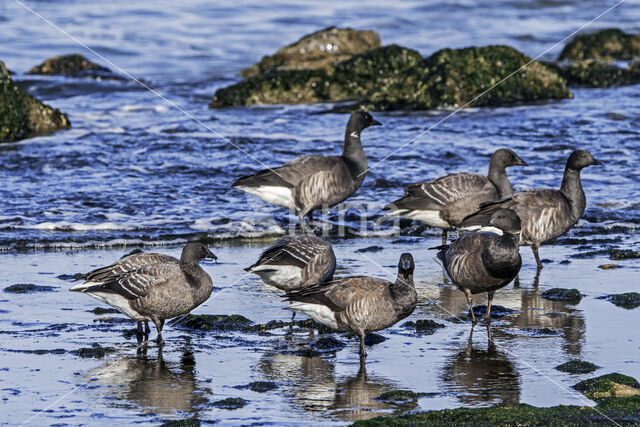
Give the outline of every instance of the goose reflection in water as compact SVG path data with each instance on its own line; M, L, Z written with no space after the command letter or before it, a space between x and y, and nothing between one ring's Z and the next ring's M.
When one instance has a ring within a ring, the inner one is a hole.
M147 413L174 414L178 413L189 414L197 412L199 407L207 402L206 394L210 394L210 390L199 387L195 372L195 361L193 353L190 349L185 349L181 355L179 362L165 362L162 351L158 352L157 357L147 357L146 352L142 352L135 356L127 356L115 359L89 372L87 376L95 379L102 387L97 389L103 396L115 398L109 401L118 406L124 405L138 408Z
M297 406L308 412L322 414L331 418L350 422L372 418L383 414L400 413L418 408L417 402L413 401L401 405L375 400L383 393L396 389L391 383L381 378L367 374L365 365L360 363L358 373L348 378L336 378L333 364L320 357L307 357L283 354L268 354L263 357L258 368L263 375L270 380L279 381L286 377L289 381L282 393Z
M453 355L446 364L442 378L446 385L446 389L455 393L463 405L494 404L500 403L507 404L518 404L520 399L520 380L515 366L504 353L498 350L492 339L488 328L488 341L486 349L481 349L479 345L473 346L473 330L472 328L466 347L461 351Z

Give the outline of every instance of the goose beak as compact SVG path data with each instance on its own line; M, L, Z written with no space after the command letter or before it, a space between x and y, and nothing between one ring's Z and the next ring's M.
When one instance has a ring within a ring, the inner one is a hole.
M371 126L382 126L382 123L378 122L380 121L374 120L373 121L371 124Z
M208 253L207 258L210 258L214 260L217 265L217 263L218 259L216 255L212 252L209 249Z
M518 156L516 156L516 161L515 165L518 166L529 166L527 162L523 160Z
M594 158L591 164L594 165L602 165L602 162Z

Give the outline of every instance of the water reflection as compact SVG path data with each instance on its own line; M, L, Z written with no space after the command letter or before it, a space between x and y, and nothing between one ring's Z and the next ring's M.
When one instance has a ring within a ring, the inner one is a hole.
M388 380L367 374L365 365L360 365L356 375L345 378L336 378L333 364L320 357L306 357L282 354L266 354L260 362L258 369L263 373L265 377L273 381L280 381L284 378L288 379L289 385L282 393L295 404L294 405L308 412L328 414L333 418L346 421L354 421L368 419L386 413L399 413L417 408L417 402L412 402L400 405L374 400L380 395L395 388Z
M128 356L115 359L89 372L87 376L95 378L97 383L103 386L98 389L101 394L110 400L116 398L115 405L137 407L147 413L173 414L178 413L196 413L199 407L207 402L206 395L210 394L210 390L199 387L195 372L195 360L192 350L188 348L182 352L179 362L166 362L161 351L156 356L148 356L143 352L135 356Z
M480 403L492 403L518 404L520 399L520 381L518 373L514 365L505 353L498 350L489 335L485 349L479 345L473 346L473 338L474 330L471 329L468 341L464 349L456 353L448 359L441 379L446 383L446 388L455 392L461 403L465 405L476 405Z

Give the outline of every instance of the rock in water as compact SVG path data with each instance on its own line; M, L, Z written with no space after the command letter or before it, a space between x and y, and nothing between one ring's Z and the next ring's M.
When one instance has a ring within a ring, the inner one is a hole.
M47 134L62 129L69 129L71 125L66 115L40 101L17 87L11 77L3 62L0 61L0 142L11 142L30 137Z
M381 46L380 37L376 32L370 30L366 31L359 31L348 28L344 29L330 27L305 36L296 42L282 48L273 55L264 57L260 62L242 71L241 75L246 78L264 74L270 71L283 70L322 69L326 71L332 70L333 66L339 62L349 59L353 55L362 53Z
M565 47L559 56L558 60L579 60L588 59L609 60L614 59L623 60L627 60L631 59L635 56L640 56L640 35L633 35L625 33L618 29L605 29L592 33L585 33L576 35Z
M57 74L71 74L83 71L95 71L110 72L110 70L90 61L80 54L73 54L58 56L48 59L41 64L32 68L28 74L54 75Z

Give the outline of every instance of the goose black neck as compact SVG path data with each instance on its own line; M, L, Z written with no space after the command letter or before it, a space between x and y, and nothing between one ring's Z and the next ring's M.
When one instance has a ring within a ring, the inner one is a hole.
M486 246L482 253L482 258L484 266L491 276L498 278L507 278L512 276L518 272L521 265L521 261L518 246L519 233L516 234L506 233L494 239Z
M494 185L498 191L498 196L501 198L513 194L513 188L507 176L506 172L506 168L502 165L497 164L497 162L492 158L490 162L489 169L488 178Z
M576 220L582 216L586 207L586 198L581 183L580 174L580 170L569 168L567 167L564 173L563 179L560 191L570 203L573 220Z
M351 174L354 179L364 179L364 173L367 169L367 159L362 146L360 138L360 133L356 131L349 126L347 126L345 137L343 153L342 157L346 160Z
M396 315L401 319L409 315L413 310L417 301L417 294L414 285L413 278L413 274L398 274L396 281L390 288L391 295L394 301L394 305L396 308Z

